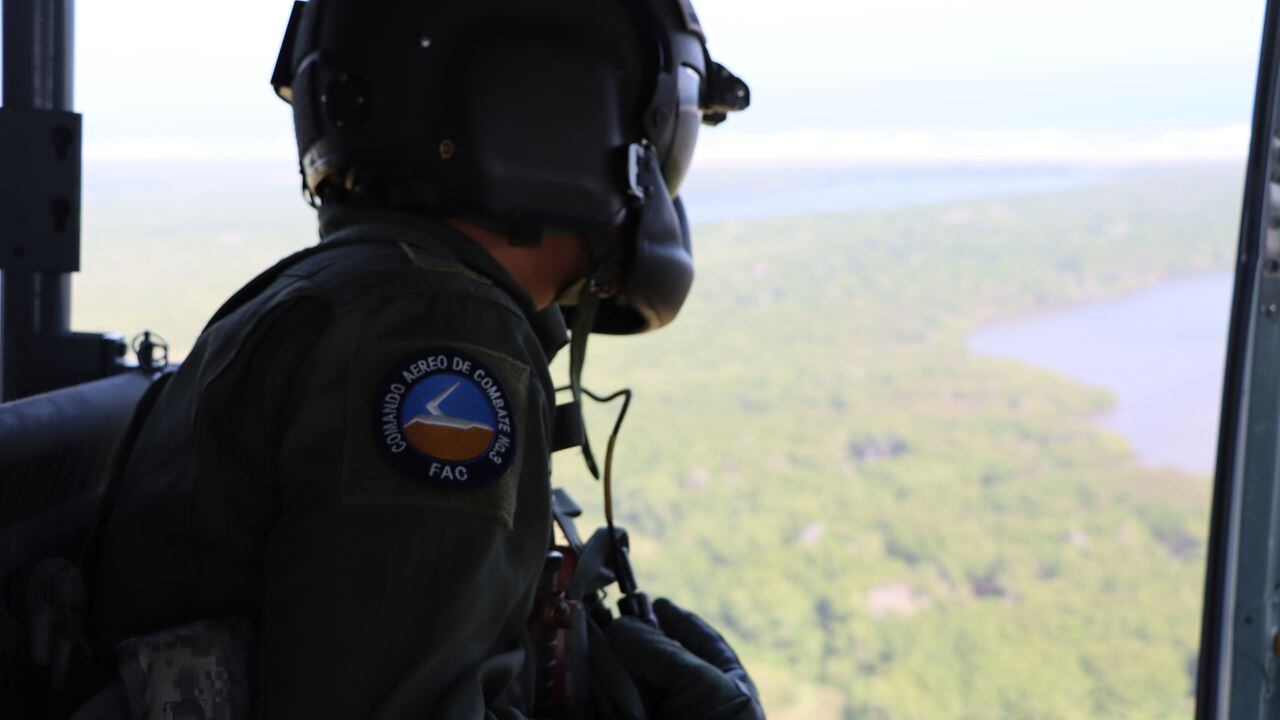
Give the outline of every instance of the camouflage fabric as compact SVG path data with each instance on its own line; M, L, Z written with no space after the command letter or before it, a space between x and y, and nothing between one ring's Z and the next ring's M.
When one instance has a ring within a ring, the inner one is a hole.
M91 580L91 635L101 647L202 619L244 615L258 628L256 717L435 718L520 717L531 694L525 663L525 625L551 534L549 473L554 393L546 364L566 340L559 310L539 313L498 264L476 244L448 227L403 215L329 209L322 216L323 234L333 245L256 282L204 333L156 404L135 445ZM428 371L437 355L470 370L471 399L432 390L422 412L449 427L497 435L483 478L451 470L454 487L435 477L433 463L395 464L400 429L384 437L383 396L413 396L408 378L437 381ZM172 676L172 709L194 708L216 690L202 669ZM341 245L354 237L381 241ZM485 426L486 412L502 413Z
M221 622L207 621L192 624L124 643L120 671L135 717L141 720L239 720L251 717L252 681L250 670L255 652L252 627L245 618L235 618Z

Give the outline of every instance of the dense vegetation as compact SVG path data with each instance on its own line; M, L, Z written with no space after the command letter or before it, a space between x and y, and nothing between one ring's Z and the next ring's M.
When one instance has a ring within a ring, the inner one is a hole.
M639 394L621 451L620 512L639 539L637 563L648 585L702 609L741 645L777 713L809 718L1188 717L1199 620L1208 479L1143 469L1122 440L1090 423L1111 401L1106 394L1012 362L969 356L964 338L982 323L1055 305L1104 298L1174 274L1230 266L1240 196L1236 173L1199 171L1137 174L1096 188L1044 196L851 216L775 220L704 228L698 237L700 280L688 311L673 328L649 337L597 343L588 376L597 383L633 383Z
M983 323L1054 306L1109 297L1178 274L1227 267L1233 253L1240 184L1236 168L1196 168L1125 175L1102 186L1048 195L851 215L730 222L698 229L699 280L691 303L677 324L651 337L595 340L586 376L599 391L628 383L638 395L619 447L619 513L633 534L638 572L645 587L699 610L731 636L759 681L773 718L1151 718L1189 715L1199 619L1209 480L1140 466L1123 440L1092 424L1112 398L1046 371L967 353L965 337ZM186 344L222 296L308 233L304 211L260 223L265 200L222 206L217 216L195 198L164 213L193 212L193 230L176 239L123 203L111 203L91 229L79 317L100 326L166 328L177 346ZM586 506L597 506L596 489L570 453L557 458L558 476ZM138 273L134 261L164 252L177 278L111 285ZM128 234L131 257L92 236ZM602 443L610 414L592 414L595 437ZM206 259L211 249L227 260L215 266Z

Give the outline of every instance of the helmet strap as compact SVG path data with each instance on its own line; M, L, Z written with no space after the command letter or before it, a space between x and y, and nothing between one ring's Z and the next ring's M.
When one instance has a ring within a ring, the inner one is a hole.
M594 478L600 479L600 473L590 444L583 411L583 402L582 373L585 360L586 347L599 307L599 298L589 290L581 293L575 309L571 331L569 383L573 401L577 407L582 428L582 453L587 468Z
M582 295L586 293L588 285L588 280L584 277L573 282L562 288L553 301L553 304L561 306L572 306L577 304Z

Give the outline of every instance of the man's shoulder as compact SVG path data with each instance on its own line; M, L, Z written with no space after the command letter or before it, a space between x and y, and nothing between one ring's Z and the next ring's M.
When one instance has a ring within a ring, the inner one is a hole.
M359 348L387 345L403 350L402 346L480 348L497 352L544 376L549 359L563 343L564 326L556 310L535 312L505 288L503 279L486 276L483 264L466 260L446 247L414 236L362 232L342 234L340 242L329 240L285 259L249 283L226 303L207 328L195 353L210 361L204 369L216 372L239 356L252 363L254 357L290 358L290 367L313 363L345 366Z
M499 281L450 252L448 247L424 236L396 237L371 232L366 235L346 238L341 242L326 241L310 251L308 255L280 275L280 287L285 293L310 292L321 295L336 309L346 311L362 306L381 303L394 296L411 296L438 304L486 306L521 320L526 314L521 305Z
M359 315L391 304L429 306L451 311L472 310L505 316L518 324L526 321L520 306L491 279L427 242L414 242L373 234L366 237L348 238L341 242L325 242L286 258L241 289L214 318L211 327L226 319L231 324L253 324L257 318L289 311L285 308L297 305L308 307L322 306L332 315Z

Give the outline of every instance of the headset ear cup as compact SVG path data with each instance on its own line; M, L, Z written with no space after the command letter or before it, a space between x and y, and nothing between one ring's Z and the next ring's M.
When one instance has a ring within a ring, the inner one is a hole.
M631 210L635 214L628 233L632 251L619 295L601 301L592 333L622 335L643 333L666 325L676 317L691 289L694 274L689 224L682 200L669 195L656 154L651 147L646 146L639 163L637 181L643 192L643 201ZM576 310L571 306L563 309L571 318Z
M676 201L669 194L657 156L651 146L645 146L638 180L644 191L643 204L637 209L638 217L633 227L633 254L619 301L635 309L644 319L647 329L655 329L671 322L682 306L692 286L693 268L687 219L684 215L681 202Z

